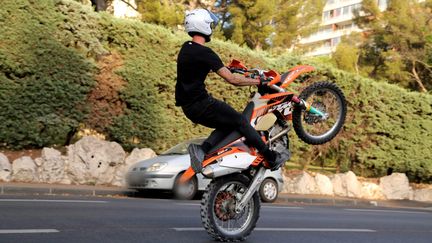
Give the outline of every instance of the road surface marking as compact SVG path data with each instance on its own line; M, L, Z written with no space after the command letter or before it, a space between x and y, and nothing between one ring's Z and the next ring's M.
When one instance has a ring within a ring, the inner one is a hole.
M365 233L376 232L376 230L368 229L359 229L339 228L256 228L253 230L258 231L269 231L290 232L363 232ZM172 228L173 230L178 231L203 231L204 229L205 228L197 227L191 227L187 228Z
M200 206L200 204L192 203L175 203L176 205L185 206Z
M21 234L38 233L56 233L61 232L55 229L0 229L0 234Z
M405 213L422 214L430 214L429 212L411 211L393 210L386 210L364 209L345 209L343 210L350 211L367 212L379 212L396 213Z
M34 199L0 199L0 202L39 202L58 203L108 203L108 201L103 201L79 200L52 200Z
M282 206L262 206L262 208L266 208L279 209L305 209L302 207L298 207Z

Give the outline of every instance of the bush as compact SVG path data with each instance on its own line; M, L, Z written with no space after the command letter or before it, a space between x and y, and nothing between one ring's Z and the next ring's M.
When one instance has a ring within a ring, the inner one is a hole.
M0 98L2 102L0 109L0 141L13 148L30 147L38 147L54 144L65 144L87 112L85 102L87 94L95 82L92 77L93 64L82 55L74 49L65 47L57 38L57 26L63 22L62 16L56 13L54 5L49 1L43 1L37 2L20 0L3 2L0 11L0 70Z

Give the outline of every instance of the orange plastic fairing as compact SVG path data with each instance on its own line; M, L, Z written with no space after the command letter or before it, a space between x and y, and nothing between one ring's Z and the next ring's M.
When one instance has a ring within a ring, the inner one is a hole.
M279 87L284 88L290 85L297 77L303 73L310 72L316 69L312 66L308 65L300 65L295 67L294 67L289 70L288 73L287 77L283 80L282 81L282 85Z
M268 70L270 71L264 72L264 75L267 77L273 77L273 80L267 85L272 85L277 83L279 82L281 77L280 74L273 70Z
M233 59L229 65L228 66L228 67L233 68L238 68L242 69L247 70L247 67L239 61L235 59Z

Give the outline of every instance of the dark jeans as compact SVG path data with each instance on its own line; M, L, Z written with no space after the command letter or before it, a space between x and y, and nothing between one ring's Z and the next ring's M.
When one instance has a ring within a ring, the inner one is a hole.
M185 114L192 122L208 127L216 129L203 144L203 148L206 153L214 146L231 132L235 130L239 132L245 137L248 144L258 149L258 151L263 152L267 147L255 129L250 125L250 121L243 115L235 110L227 104L211 97L209 97L204 99L182 107Z

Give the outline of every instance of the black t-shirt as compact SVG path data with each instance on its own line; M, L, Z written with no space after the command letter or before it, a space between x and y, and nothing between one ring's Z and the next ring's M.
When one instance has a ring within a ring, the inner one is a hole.
M196 101L201 100L209 96L205 88L204 82L207 76L210 71L217 71L224 66L223 62L215 52L209 48L192 41L186 41L183 45L178 55L177 62L177 79L175 95L176 101L176 105L179 106L190 104Z

